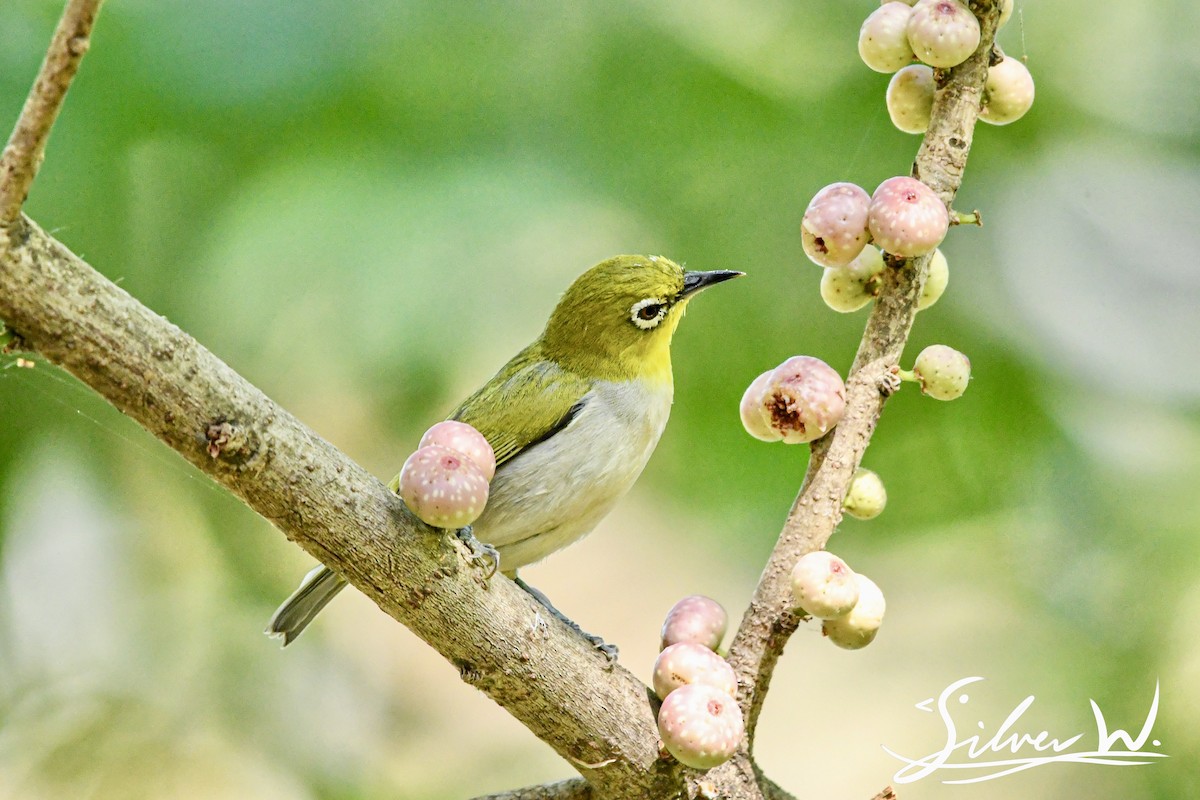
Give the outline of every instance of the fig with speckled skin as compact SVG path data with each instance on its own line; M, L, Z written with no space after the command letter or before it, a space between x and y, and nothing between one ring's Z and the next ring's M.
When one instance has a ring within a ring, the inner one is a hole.
M712 650L700 644L691 642L681 642L669 646L660 653L654 664L652 684L656 694L663 700L673 691L685 685L700 684L711 686L732 697L736 696L737 680L732 668L727 661Z
M824 634L836 645L845 649L860 649L871 643L875 638L881 626L886 609L886 603L882 592L876 584L868 578L856 573L855 578L858 583L859 598L853 609L846 615L824 621L822 627Z
M870 198L864 189L852 183L840 182L823 187L811 200L801 222L802 247L813 263L826 267L844 266L860 253L869 239L867 220Z
M877 516L884 510L887 500L886 490L878 474L869 469L859 468L852 478L843 503L845 513L857 519L868 520Z
M797 607L810 616L820 619L832 619L849 613L858 601L859 589L855 574L843 560L827 551L822 550L808 553L799 559L793 568L792 577L793 599Z
M782 439L782 434L770 426L768 419L762 412L763 399L772 374L773 370L768 370L757 377L748 387L744 393L740 405L739 411L741 420L746 431L753 437L763 441L774 442Z
M462 453L472 460L480 469L486 479L490 481L495 475L496 461L493 449L484 436L469 424L453 420L447 420L434 425L426 431L419 443L418 448L433 444L439 445Z
M841 313L849 313L859 310L871 302L878 292L879 276L885 267L880 250L868 244L857 257L844 267L826 269L820 284L820 291L822 298L828 307Z
M964 393L969 383L971 365L967 356L945 345L932 345L922 350L915 362L913 373L919 382L923 393L936 399L946 401L956 399Z
M1031 107L1034 101L1035 89L1033 79L1027 67L1020 61L1011 57L1007 57L990 67L984 88L983 104L980 113L980 120L995 125L1005 125L1020 119Z
M904 132L912 134L921 134L927 130L931 116L934 98L935 85L932 68L923 64L911 64L895 73L889 83L885 96L885 101L889 116L895 127Z
M735 700L720 690L703 684L691 684L672 691L663 701L658 714L659 733L666 748L681 764L698 769L707 770L728 761L736 752L744 730L743 718Z
M714 651L719 647L727 629L728 616L724 608L717 601L702 595L692 595L682 599L673 606L665 617L661 632L661 648L665 649L671 645L685 642L697 644Z
M924 310L935 304L940 298L947 287L950 278L947 259L940 249L936 249L929 262L927 277L917 304L917 310Z
M871 199L868 222L875 244L888 253L904 257L920 256L932 252L945 237L949 224L949 214L941 199L925 184L911 177L899 176L882 181Z
M428 445L418 449L406 461L400 473L398 493L412 512L425 523L438 528L457 529L468 525L480 516L488 499L489 484L480 467L463 453L438 445Z
M957 0L920 0L912 7L906 30L909 43L916 57L923 62L933 67L950 68L962 63L979 47L981 32L978 20L968 7Z
M773 371L764 391L759 411L769 426L779 433L783 442L789 444L810 442L828 433L841 419L845 410L846 399L844 382L839 374L823 361L812 356L793 356L781 364Z
M913 61L914 53L908 40L907 26L913 10L908 3L901 2L885 2L867 17L860 29L858 49L863 62L872 70L883 73L892 73Z

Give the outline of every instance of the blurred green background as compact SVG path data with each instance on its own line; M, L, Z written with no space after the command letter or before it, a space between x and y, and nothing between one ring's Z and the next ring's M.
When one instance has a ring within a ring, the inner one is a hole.
M621 645L623 664L648 679L662 613L684 593L710 593L739 616L803 473L807 449L757 443L742 432L735 406L751 378L796 352L848 367L866 316L829 312L816 293L821 272L801 255L797 223L811 194L836 179L867 186L907 171L918 142L887 122L882 77L857 61L856 30L873 3L745 2L163 2L111 0L57 127L26 211L104 273L187 331L382 479L392 476L422 433L539 331L559 293L584 268L615 252L661 253L697 269L736 268L750 275L695 302L675 341L676 403L672 422L641 483L597 533L526 575L586 627ZM1000 38L1009 53L1026 56L1039 88L1033 112L1013 126L979 130L958 206L982 209L986 227L953 230L945 246L953 277L944 300L918 318L910 350L943 341L971 356L975 380L962 400L942 405L906 388L889 405L865 462L885 478L891 504L875 522L847 521L830 546L888 594L889 620L870 649L844 653L807 628L795 636L776 676L757 746L766 771L802 797L869 798L901 766L880 745L917 757L941 747L945 729L912 706L963 676L983 676L961 726L996 725L1028 694L1038 699L1015 730L1095 737L1090 698L1113 726L1139 730L1159 679L1158 764L1130 768L1056 764L978 785L943 786L935 776L901 788L901 798L1200 797L1200 538L1200 269L1200 62L1189 42L1200 16L1192 3L1104 4L1026 3ZM361 596L346 593L296 646L283 653L259 632L311 561L279 534L61 371L0 364L0 798L458 798L571 775L573 770ZM0 120L15 120L62 5L10 0L0 7Z

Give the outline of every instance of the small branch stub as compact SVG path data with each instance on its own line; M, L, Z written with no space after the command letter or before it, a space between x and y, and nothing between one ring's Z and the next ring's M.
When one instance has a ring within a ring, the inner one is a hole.
M224 452L236 435L236 430L233 425L226 421L216 421L208 425L205 434L207 445L206 449L208 454L212 459L216 459Z
M982 228L983 224L980 210L976 209L969 213L951 210L950 215L950 225L954 226L963 225L974 225Z

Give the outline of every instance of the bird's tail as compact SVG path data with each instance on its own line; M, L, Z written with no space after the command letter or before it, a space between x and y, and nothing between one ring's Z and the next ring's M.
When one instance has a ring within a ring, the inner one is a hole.
M305 576L297 590L283 602L273 615L265 631L269 637L282 639L282 643L285 647L297 638L327 603L335 597L347 584L346 580L324 565L319 565Z

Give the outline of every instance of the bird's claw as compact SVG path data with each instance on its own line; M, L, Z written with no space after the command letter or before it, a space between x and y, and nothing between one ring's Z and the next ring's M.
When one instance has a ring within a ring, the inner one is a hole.
M568 625L571 628L582 636L590 644L607 658L610 665L617 661L619 650L617 645L608 643L601 637L583 630L579 625L572 620L563 616L562 618Z
M500 553L494 546L480 541L474 536L472 529L469 525L455 531L455 536L472 552L468 558L469 563L474 566L487 569L484 580L488 580L498 572L500 563Z
M600 637L583 630L579 624L575 622L558 610L542 592L531 586L518 576L514 576L514 582L544 607L553 616L579 634L595 648L604 654L610 666L616 662L618 654L618 646L607 643Z
M900 389L902 380L898 373L898 367L893 367L879 377L878 386L881 395L886 398L890 396Z
M617 645L611 644L606 642L600 637L581 630L582 634L593 647L601 652L606 658L609 664L615 664L618 658L619 649Z

